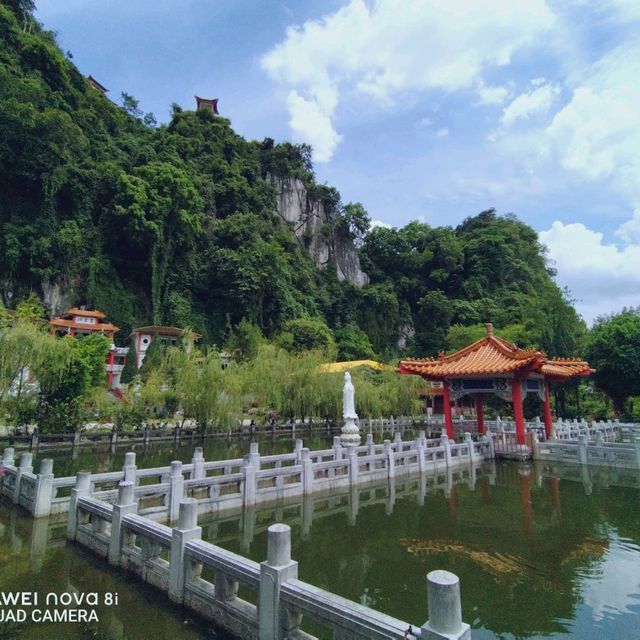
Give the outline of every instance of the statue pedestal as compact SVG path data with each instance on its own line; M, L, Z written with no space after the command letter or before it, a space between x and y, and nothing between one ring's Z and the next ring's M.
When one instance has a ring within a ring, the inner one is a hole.
M350 416L345 416L345 425L342 427L341 432L340 441L342 446L354 445L356 446L360 444L361 438L358 427L355 423L357 416L354 417Z

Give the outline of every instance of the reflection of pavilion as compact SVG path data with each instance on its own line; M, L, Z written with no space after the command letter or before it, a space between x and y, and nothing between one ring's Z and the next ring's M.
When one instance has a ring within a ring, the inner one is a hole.
M512 404L516 429L516 440L518 445L525 445L525 425L523 411L523 399L527 393L537 393L543 401L545 432L548 439L551 435L552 421L549 386L549 382L562 382L573 376L589 375L592 371L585 361L570 359L548 359L545 353L531 349L521 349L515 345L494 335L492 324L486 323L487 336L448 356L441 354L438 359L410 359L401 361L398 373L419 375L425 379L442 383L445 424L448 437L453 439L453 426L451 403L467 395L474 396L479 434L484 433L483 402L486 395L492 393Z

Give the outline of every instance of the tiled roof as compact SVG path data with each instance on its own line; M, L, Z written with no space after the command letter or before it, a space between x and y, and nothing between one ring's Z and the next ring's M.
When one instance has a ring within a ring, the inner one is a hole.
M549 360L544 352L531 349L521 349L514 344L493 335L490 324L487 328L487 336L450 355L440 354L438 359L409 359L401 361L398 368L398 373L416 374L429 379L436 379L509 374L523 370L539 372L550 378L563 379L577 375L587 375L591 373L588 363L574 359L559 359Z
M75 322L72 320L58 318L56 317L49 322L50 325L54 327L59 327L75 329L83 331L98 332L116 332L120 328L110 323L100 323L100 322L92 324Z
M71 308L65 313L63 317L66 317L75 315L87 317L106 318L105 313L95 310L88 310L77 308Z

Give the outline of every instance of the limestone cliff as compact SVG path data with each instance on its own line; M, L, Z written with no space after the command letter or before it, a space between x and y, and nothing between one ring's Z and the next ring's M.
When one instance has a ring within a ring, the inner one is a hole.
M271 178L277 192L276 203L277 212L284 221L291 224L296 238L309 254L318 268L325 268L329 265L336 269L338 280L347 280L359 287L369 283L368 275L362 271L358 255L353 242L337 233L331 224L336 215L325 210L323 203L310 198L304 185L300 179L293 177L286 178Z

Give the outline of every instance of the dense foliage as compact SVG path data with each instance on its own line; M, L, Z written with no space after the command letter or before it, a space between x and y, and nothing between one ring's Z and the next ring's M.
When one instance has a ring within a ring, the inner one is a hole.
M617 315L599 318L590 333L586 344L586 354L592 367L596 369L594 376L595 385L611 398L616 415L622 414L630 396L640 396L640 309L628 309Z
M574 352L579 322L549 277L535 231L511 217L500 218L492 210L468 219L459 228L433 228L415 221L403 229L375 229L369 233L370 217L360 203L343 205L336 189L315 183L309 146L246 141L235 133L227 119L204 112L184 111L174 104L171 122L156 128L151 114L144 115L132 95L122 94L122 108L91 87L57 46L53 34L43 29L30 15L30 4L0 2L0 249L0 295L8 307L31 291L102 309L122 329L116 339L124 345L132 325L154 322L189 327L202 334L206 343L227 344L242 319L258 327L264 335L293 334L293 347L314 346L309 327L328 326L324 341L342 341L341 355L394 355L399 331L415 335L408 348L416 355L431 355L447 347L448 326L492 321L498 327L520 325L523 339L557 353ZM361 257L373 284L360 288L339 280L330 268L320 273L275 211L274 177L301 178L311 199L320 200L333 216L330 232L361 245ZM561 310L558 328L545 322L550 309Z
M90 85L55 43L55 36L34 20L31 1L0 1L0 303L13 310L33 292L48 302L56 299L101 309L120 329L115 342L125 346L132 326L154 323L186 327L201 334L203 368L198 374L193 368L193 355L184 355L185 376L219 380L214 345L233 354L238 367L250 362L257 366L259 352L277 369L288 358L305 358L305 352L323 350L325 358L354 359L375 357L391 361L401 355L430 356L460 347L483 335L482 322L492 322L498 334L523 346L537 346L552 356L580 354L587 329L576 313L567 294L558 288L535 231L512 215L500 216L492 209L466 219L456 228L413 222L400 229L373 228L365 208L357 203L343 204L335 188L315 182L309 146L245 140L234 132L228 119L173 106L171 121L158 127L153 114L144 114L134 96L124 93L120 107ZM355 244L371 284L361 287L338 279L335 268L317 269L288 224L275 213L277 177L301 179L310 202L321 202L331 220L318 231ZM189 382L175 374L167 381L166 353L151 353L142 375L147 406L154 398L164 406L184 404ZM64 356L88 361L73 383L84 398L101 345L89 341ZM578 394L576 383L557 390L556 404L566 410L567 393ZM211 410L198 408L221 398L189 399L194 415ZM38 404L41 413L65 391L57 387ZM129 365L124 380L137 380L138 373ZM171 403L161 389L172 389ZM275 351L266 351L265 336Z

